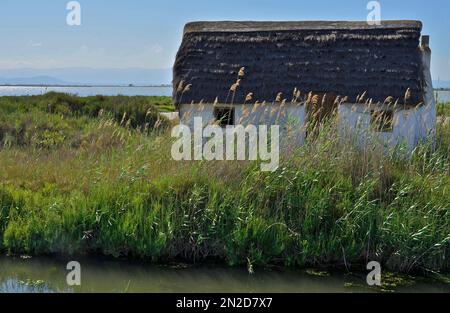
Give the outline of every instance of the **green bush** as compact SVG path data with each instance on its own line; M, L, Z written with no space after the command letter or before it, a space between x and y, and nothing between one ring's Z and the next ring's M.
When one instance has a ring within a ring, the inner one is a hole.
M166 97L127 97L123 96L113 97L98 96L82 98L71 95L52 92L42 96L16 97L0 97L0 146L25 146L29 145L36 148L43 148L47 149L56 148L68 142L70 144L72 140L83 136L83 132L92 122L101 119L110 119L124 127L138 129L142 132L150 133L156 126L158 130L166 130L170 123L159 115L159 107L165 110L170 107L171 99Z
M0 250L2 249L3 245L3 234L9 221L10 215L10 210L12 209L13 205L13 199L10 193L5 189L4 188L0 188Z

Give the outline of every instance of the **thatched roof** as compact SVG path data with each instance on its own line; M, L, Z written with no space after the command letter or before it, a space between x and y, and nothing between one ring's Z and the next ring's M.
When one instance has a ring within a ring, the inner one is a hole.
M372 98L374 102L383 102L389 96L403 100L407 89L411 91L410 105L422 102L424 83L421 52L419 47L422 25L420 21L386 21L379 25L370 26L365 22L195 22L186 25L183 40L174 65L174 104L197 102L203 101L213 103L217 96L220 103L225 102L231 85L236 82L239 70L245 66L245 75L242 79L235 96L234 103L243 103L246 95L252 91L254 100L265 101L273 101L278 93L283 92L283 98L291 99L294 88L298 88L304 94L311 91L321 93L332 93L354 99L360 94L366 91L366 98ZM191 89L183 93L176 90L182 80L184 85L191 84Z

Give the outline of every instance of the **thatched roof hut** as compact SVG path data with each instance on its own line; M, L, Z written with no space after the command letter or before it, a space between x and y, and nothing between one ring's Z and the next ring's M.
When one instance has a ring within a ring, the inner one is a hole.
M174 65L174 101L176 105L201 101L212 103L218 96L219 102L225 102L231 85L235 82L240 68L245 67L245 75L235 96L235 103L244 103L246 94L252 91L254 100L265 101L273 101L280 92L289 100L295 87L304 92L331 93L355 99L360 94L366 91L366 98L372 98L374 102L382 102L389 96L403 100L408 87L411 92L410 102L415 105L423 101L424 81L422 55L419 47L422 25L420 21L385 21L379 26L371 26L366 22L231 22L198 22L186 24L183 40ZM176 91L181 82L192 85L189 91L184 92Z

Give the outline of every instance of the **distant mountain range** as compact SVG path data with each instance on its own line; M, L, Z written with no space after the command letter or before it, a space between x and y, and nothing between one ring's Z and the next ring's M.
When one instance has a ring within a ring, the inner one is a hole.
M8 78L0 77L0 84L3 85L70 85L71 83L49 76L36 76L34 77L28 77Z
M145 69L139 68L117 69L70 68L48 69L38 69L25 68L21 69L0 69L0 85L131 85L166 85L171 84L172 76L172 69ZM450 81L440 81L433 81L434 88L450 88Z
M0 69L0 84L5 85L98 85L159 85L170 84L172 79L172 69L142 69L138 68L122 69L104 69L82 68L41 69L32 69L24 68L22 69Z

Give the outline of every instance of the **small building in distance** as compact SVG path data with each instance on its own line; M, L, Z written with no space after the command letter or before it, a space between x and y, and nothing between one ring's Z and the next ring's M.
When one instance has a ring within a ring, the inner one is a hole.
M279 124L282 131L293 127L299 131L298 144L302 144L307 135L306 125L319 122L334 114L338 115L338 127L341 134L351 134L363 142L370 132L391 146L404 143L412 150L419 142L435 134L436 110L430 68L431 53L428 36L421 36L422 25L420 21L403 21L384 21L379 25L370 25L366 22L327 21L289 22L193 22L185 26L182 43L177 55L173 70L174 102L179 110L181 122L193 128L194 117L202 117L205 124L217 122L222 125L253 124Z

